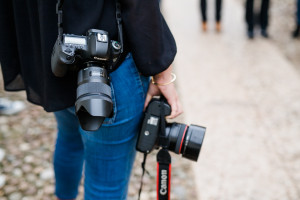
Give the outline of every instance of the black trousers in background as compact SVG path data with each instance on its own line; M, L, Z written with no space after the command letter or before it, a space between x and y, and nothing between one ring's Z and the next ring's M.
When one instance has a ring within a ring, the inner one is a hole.
M260 11L258 20L260 24L262 30L266 30L268 25L268 18L269 2L271 1L267 0L261 0L261 9ZM246 21L248 26L248 30L251 31L253 31L255 23L255 16L253 8L254 6L254 0L246 0Z
M207 21L207 1L205 0L200 0L200 7L202 15L202 21L205 22ZM215 18L216 22L220 22L221 18L221 12L222 0L215 0L216 8Z

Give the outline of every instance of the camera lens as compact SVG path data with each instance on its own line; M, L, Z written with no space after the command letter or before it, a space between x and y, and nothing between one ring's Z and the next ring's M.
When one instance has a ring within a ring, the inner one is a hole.
M182 146L182 156L189 159L196 161L197 161L201 148L205 133L206 129L203 127L195 125L190 125L187 130L187 131L184 143Z
M188 125L177 123L171 123L167 125L166 130L167 135L168 133L169 139L169 150L174 152L178 154L182 154L182 156L191 160L196 161L197 161L201 148L205 133L205 128L200 126L194 125L186 126Z
M94 131L100 128L105 118L110 116L112 112L113 108L113 103L111 97L111 90L108 79L107 72L104 68L99 66L98 63L88 62L86 68L79 71L78 76L77 99L75 103L77 117L78 117L81 127L85 130L90 131Z

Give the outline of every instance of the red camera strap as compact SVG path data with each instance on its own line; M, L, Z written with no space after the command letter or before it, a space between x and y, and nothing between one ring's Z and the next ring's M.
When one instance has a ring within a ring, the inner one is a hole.
M171 179L171 157L167 149L162 149L158 152L157 157L157 200L170 200Z

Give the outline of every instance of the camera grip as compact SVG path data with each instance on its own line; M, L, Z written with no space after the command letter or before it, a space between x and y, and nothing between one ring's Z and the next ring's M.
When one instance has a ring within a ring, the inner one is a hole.
M67 72L68 68L68 64L70 64L74 63L75 59L75 56L73 56L69 55L64 52L60 41L58 40L57 40L53 48L51 59L51 68L54 75L58 77L63 77Z
M149 113L145 113L144 121L139 135L137 144L136 149L141 152L146 153L150 153L150 151L154 148L157 138L159 130L159 117L152 115Z

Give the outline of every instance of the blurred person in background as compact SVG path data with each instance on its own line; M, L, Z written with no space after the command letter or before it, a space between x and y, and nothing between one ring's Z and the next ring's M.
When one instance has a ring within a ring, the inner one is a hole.
M297 0L297 5L296 20L296 27L292 35L293 35L294 39L295 38L299 37L300 33L300 0Z
M256 13L254 10L254 0L246 0L246 14L247 32L249 39L253 39L254 37L254 28L257 21L260 26L261 30L261 35L265 38L269 38L267 30L269 18L268 13L270 0L261 0L260 13L258 14L258 18L256 21Z
M21 101L12 101L6 98L0 98L0 115L13 115L18 113L25 109L25 103Z
M215 15L216 29L219 33L221 30L221 14L222 0L215 0ZM200 0L200 7L202 18L202 27L203 31L206 31L207 29L207 0Z

